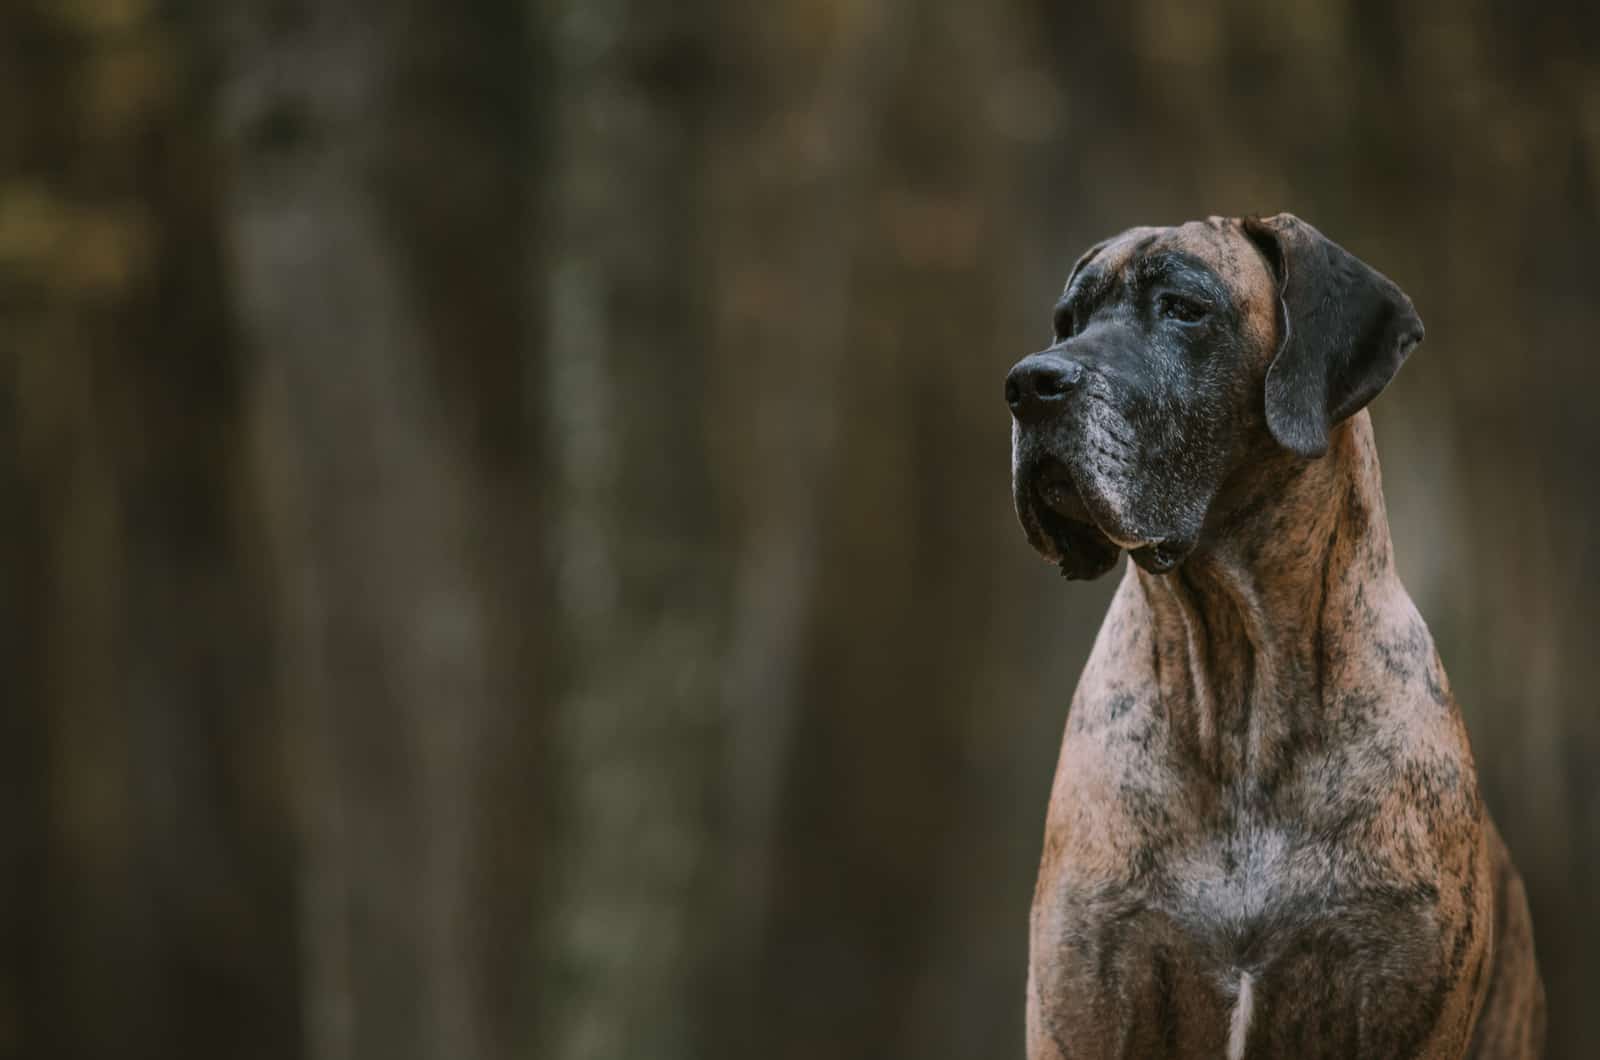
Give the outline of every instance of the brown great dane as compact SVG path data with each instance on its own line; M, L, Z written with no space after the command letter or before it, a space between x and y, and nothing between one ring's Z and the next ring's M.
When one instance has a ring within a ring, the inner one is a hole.
M1424 334L1410 300L1390 281L1293 215L1134 229L1092 248L1075 266L1056 309L1054 342L1009 372L1015 506L1031 544L1070 579L1102 576L1127 549L1129 563L1073 697L1053 788L1031 923L1026 1039L1031 1060L1107 1058L1538 1057L1543 1043L1544 1001L1523 885L1481 800L1466 732L1429 633L1395 571L1370 421L1365 409Z

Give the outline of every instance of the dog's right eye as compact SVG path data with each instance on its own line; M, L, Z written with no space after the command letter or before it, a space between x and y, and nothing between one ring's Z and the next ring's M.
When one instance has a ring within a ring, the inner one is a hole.
M1201 302L1178 295L1166 294L1161 297L1158 304L1159 310L1162 316L1186 324L1197 324L1205 318L1209 308Z
M1058 306L1055 310L1053 323L1056 341L1061 341L1071 337L1075 328L1075 317L1073 311L1068 306Z

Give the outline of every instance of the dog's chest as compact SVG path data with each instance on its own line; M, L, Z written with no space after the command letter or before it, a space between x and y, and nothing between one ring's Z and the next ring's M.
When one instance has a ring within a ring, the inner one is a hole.
M1034 927L1036 1003L1047 1027L1067 1056L1293 1056L1413 1055L1435 1026L1449 990L1452 940L1438 915L1438 892L1425 885L1403 885L1333 845L1248 821L1234 830L1163 852L1146 871L1124 881L1090 884L1067 877L1040 892Z

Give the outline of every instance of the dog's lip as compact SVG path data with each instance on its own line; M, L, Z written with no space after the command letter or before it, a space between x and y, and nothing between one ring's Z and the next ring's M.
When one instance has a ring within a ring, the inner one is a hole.
M1180 543L1157 539L1129 538L1095 515L1095 508L1089 501L1066 463L1050 455L1040 460L1033 472L1031 490L1038 506L1058 519L1100 538L1116 548L1128 551L1142 567L1154 573L1164 573L1178 564L1189 549Z
M1048 542L1049 548L1040 547L1040 551L1060 568L1061 574L1070 579L1088 579L1100 576L1114 564L1120 549L1094 521L1065 465L1048 458L1032 467L1023 483L1022 501L1031 514L1024 516L1025 525L1031 524L1041 540L1034 543Z
M1099 518L1077 479L1063 461L1053 457L1047 457L1041 460L1034 472L1032 490L1037 504L1046 511L1070 523L1079 524L1104 538L1118 548L1131 550L1151 543L1127 539L1121 535L1105 520Z
M1041 505L1062 518L1100 528L1090 512L1072 475L1063 463L1053 458L1048 458L1040 464L1034 475L1033 492Z

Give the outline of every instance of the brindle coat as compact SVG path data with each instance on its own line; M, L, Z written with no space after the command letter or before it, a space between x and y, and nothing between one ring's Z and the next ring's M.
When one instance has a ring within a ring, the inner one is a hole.
M1018 511L1031 542L1070 577L1100 575L1124 548L1133 552L1072 702L1052 794L1032 918L1027 1010L1028 1055L1035 1060L1117 1057L1536 1057L1542 1048L1544 1004L1522 884L1480 799L1468 738L1428 631L1395 572L1369 415L1363 410L1423 334L1409 300L1386 279L1291 215L1261 221L1213 219L1172 229L1137 229L1095 248L1077 265L1058 309L1056 341L1012 370L1006 394L1016 414L1014 472Z

